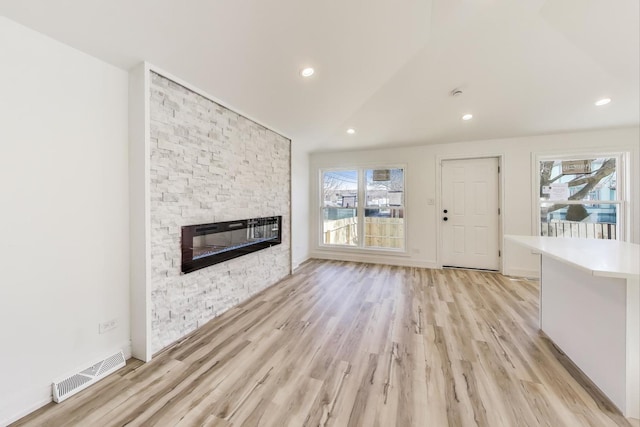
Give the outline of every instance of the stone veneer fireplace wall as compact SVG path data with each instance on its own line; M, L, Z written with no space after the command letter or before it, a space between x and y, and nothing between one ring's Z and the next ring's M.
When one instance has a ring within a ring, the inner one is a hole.
M209 320L290 274L290 140L152 71L150 83L150 152L151 338L152 351L156 352L179 339ZM282 215L282 244L202 269L186 275L181 274L181 226L277 215Z

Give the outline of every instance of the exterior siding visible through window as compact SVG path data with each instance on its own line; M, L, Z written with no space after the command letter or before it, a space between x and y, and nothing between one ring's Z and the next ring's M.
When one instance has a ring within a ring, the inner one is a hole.
M624 175L620 170L622 156L618 154L602 155L595 156L577 156L558 158L547 157L538 159L539 170L537 179L539 195L537 210L539 214L539 232L540 236L590 238L601 239L620 239L623 234L623 185L621 181Z

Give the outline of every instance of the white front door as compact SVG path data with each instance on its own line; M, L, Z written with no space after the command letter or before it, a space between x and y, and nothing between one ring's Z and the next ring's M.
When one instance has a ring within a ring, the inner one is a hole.
M441 180L442 184L441 209L440 216L442 236L441 246L442 250L441 262L443 266L496 270L500 269L499 238L499 171L497 158L483 158L479 159L451 160L442 161L442 171Z

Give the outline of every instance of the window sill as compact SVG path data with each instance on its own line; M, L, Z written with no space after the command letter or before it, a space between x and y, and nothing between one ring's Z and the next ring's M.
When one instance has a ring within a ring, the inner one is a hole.
M369 248L355 247L336 245L320 245L316 247L316 251L325 252L339 252L350 253L391 256L408 258L412 256L405 250L391 250L380 248Z

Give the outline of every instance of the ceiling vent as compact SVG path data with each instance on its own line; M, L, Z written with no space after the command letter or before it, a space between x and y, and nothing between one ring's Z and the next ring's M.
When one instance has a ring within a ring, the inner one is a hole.
M95 363L83 370L70 376L64 378L58 381L54 381L52 386L53 392L53 399L57 404L77 393L81 391L120 368L125 366L126 362L122 350L110 356Z

